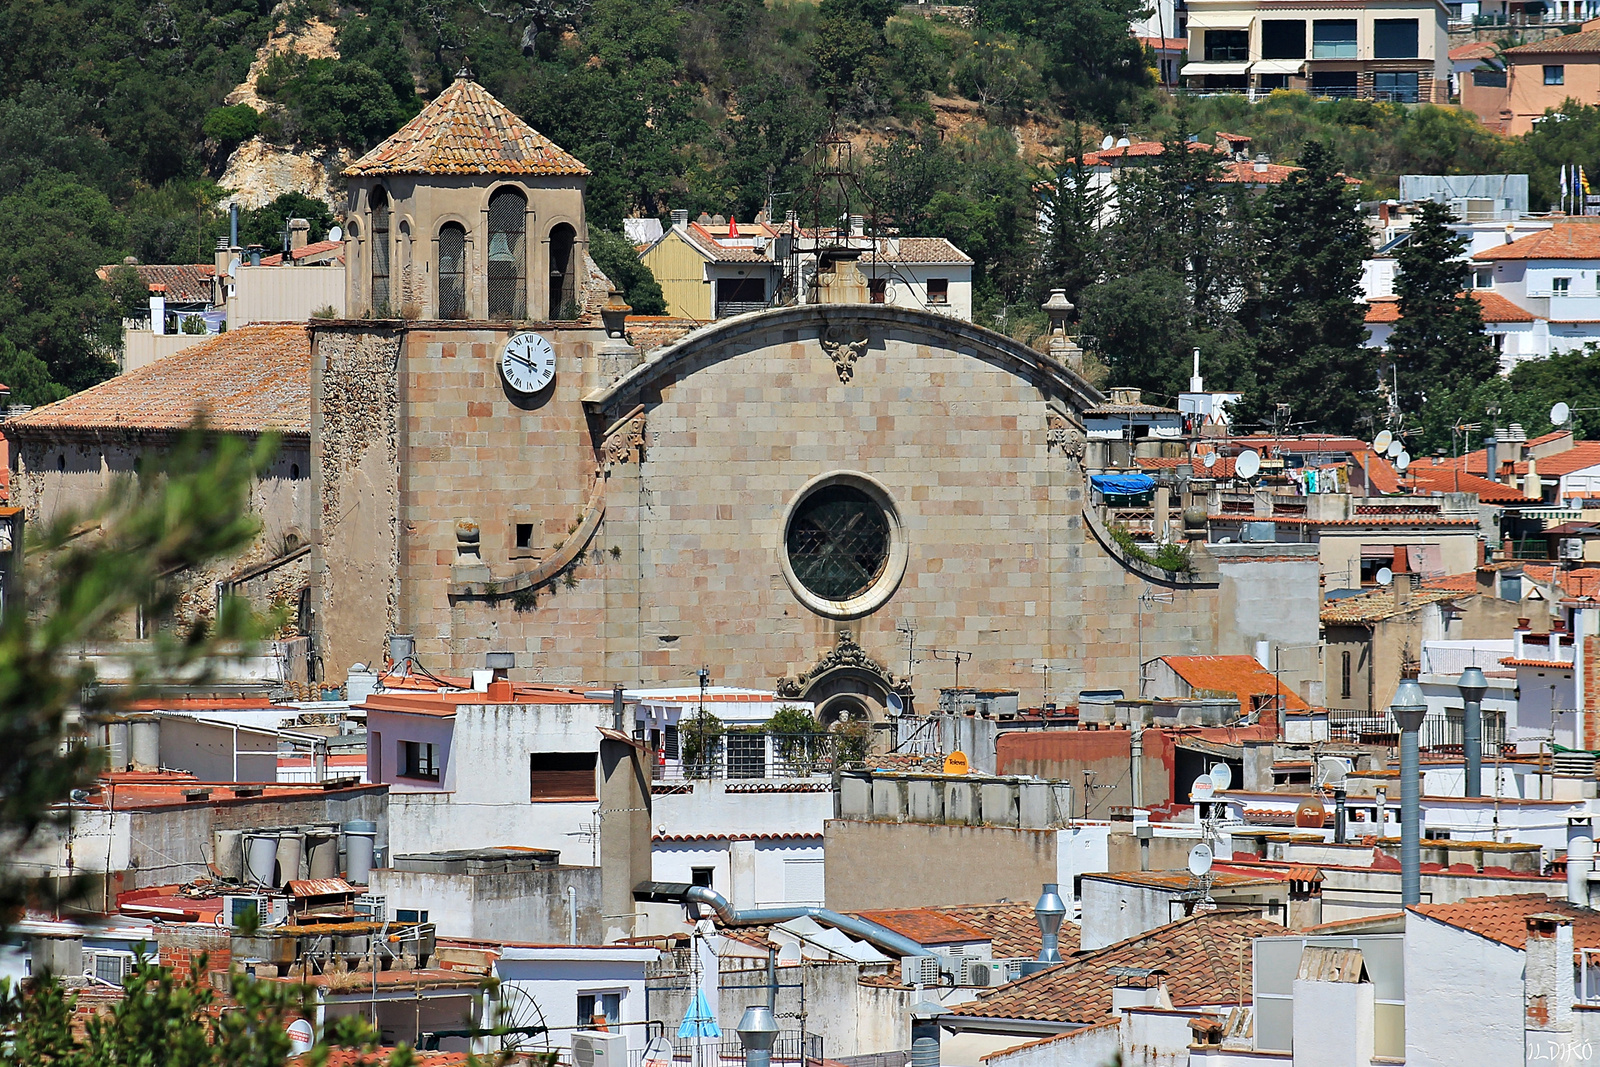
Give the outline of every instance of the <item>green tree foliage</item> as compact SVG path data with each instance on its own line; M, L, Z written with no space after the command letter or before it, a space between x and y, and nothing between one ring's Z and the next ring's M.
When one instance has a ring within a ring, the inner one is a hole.
M641 261L632 243L621 233L592 227L589 232L589 252L594 261L613 283L623 290L625 300L630 306L634 315L661 315L666 313L666 302L659 284L648 266Z
M1048 52L1048 75L1062 97L1066 108L1084 116L1107 120L1128 119L1136 113L1142 94L1152 82L1142 47L1129 33L1129 24L1142 9L1138 0L995 0L979 9L985 25L1039 41Z
M241 600L226 598L215 618L184 629L159 627L146 652L129 663L131 685L114 689L94 687L94 670L75 651L108 636L111 626L137 611L157 621L171 619L178 593L172 577L210 560L234 555L251 541L259 527L248 506L256 475L267 470L277 443L266 437L253 447L234 437L212 439L201 426L187 434L165 459L149 461L136 476L115 482L105 497L88 513L65 512L35 528L25 590L6 598L0 617L0 749L9 754L0 764L0 839L17 849L63 816L57 805L74 789L89 784L102 758L92 746L63 744L69 712L91 722L140 698L153 678L169 682L196 679L199 659L224 643L252 639L263 631ZM12 914L27 890L15 868L0 871L0 916ZM85 526L98 527L97 536L81 536Z
M1101 229L1108 198L1107 190L1095 182L1093 174L1082 158L1085 150L1081 129L1075 126L1073 142L1078 150L1057 168L1043 195L1041 256L1035 296L1042 302L1053 288L1064 288L1068 300L1081 301L1084 290L1099 279L1104 268L1105 247Z
M259 131L261 123L260 113L247 104L216 107L207 115L202 128L205 136L227 147L232 147L255 136Z
M1560 170L1562 166L1582 165L1593 182L1595 177L1600 177L1600 107L1580 104L1568 98L1560 108L1551 111L1524 136L1510 143L1505 154L1505 169L1529 175L1530 210L1555 210L1560 201Z
M1096 338L1096 349L1111 370L1113 384L1136 387L1166 396L1175 392L1174 384L1188 376L1188 356L1194 340L1190 294L1183 275L1159 266L1112 278L1089 289L1083 294L1081 312L1084 332Z
M416 110L414 94L401 99L381 73L363 62L343 59L307 59L303 56L278 54L269 64L258 84L261 94L287 106L291 119L290 132L300 140L323 145L347 145L358 150L368 148L395 131Z
M289 218L305 218L309 225L308 244L324 240L334 223L334 217L325 203L297 192L284 193L260 208L240 212L240 242L243 247L259 243L269 253L281 251L283 244L283 234ZM219 226L217 232L219 236L226 233L226 226Z
M0 382L9 388L9 403L40 407L69 395L69 390L55 382L50 376L48 367L33 354L18 350L13 343L0 335Z
M0 335L20 350L38 357L48 368L52 380L74 391L104 380L116 370L106 353L114 351L120 339L120 315L111 294L95 275L98 267L117 258L113 251L127 246L127 224L101 192L62 177L39 178L0 201L0 218L6 219L10 237L0 244L0 309Z
M1290 419L1331 432L1354 432L1364 416L1371 416L1376 382L1376 352L1365 347L1364 305L1358 301L1362 263L1369 246L1356 209L1354 190L1345 182L1332 151L1317 142L1306 143L1298 161L1303 168L1263 195L1257 225L1261 246L1261 291L1250 307L1256 341L1253 382L1239 413L1246 422L1269 423L1275 403L1290 404Z
M1396 369L1402 411L1417 411L1423 399L1442 389L1472 388L1494 376L1499 367L1498 354L1484 331L1479 303L1461 290L1466 268L1462 258L1469 241L1448 228L1454 217L1447 205L1430 202L1423 204L1412 224L1411 237L1399 252L1396 285L1401 316L1390 337L1389 352Z

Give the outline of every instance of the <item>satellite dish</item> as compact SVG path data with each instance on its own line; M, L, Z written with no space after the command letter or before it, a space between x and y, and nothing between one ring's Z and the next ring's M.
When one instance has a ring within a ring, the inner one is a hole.
M1570 418L1571 412L1568 404L1564 402L1557 402L1551 407L1549 415L1552 424L1559 425L1565 424Z
M1237 457L1235 470L1238 476L1245 479L1253 478L1260 471L1260 455L1253 450L1246 449Z
M70 791L70 798L72 802L82 804L88 801L90 794L86 789L78 788Z
M1375 577L1377 582L1381 586L1389 586L1393 581L1394 575L1391 569L1387 567L1384 567L1379 569Z
M1318 776L1324 786L1337 787L1343 785L1350 770L1343 760L1335 757L1323 757L1317 762Z
M1217 457L1216 453L1212 452L1205 455L1203 461L1203 465L1208 469L1214 467L1217 461Z
M1191 787L1190 802L1208 802L1214 799L1215 785L1209 774L1201 774L1194 781Z
M886 703L888 710L891 714L898 716L904 714L904 705L903 701L898 694L892 692L888 695Z
M1385 452L1390 459L1397 458L1404 450L1403 445L1397 440L1390 442Z
M238 255L231 258L228 269L228 276L236 276L242 265L242 259Z
M1114 139L1111 135L1107 134L1101 143L1101 150L1108 150L1112 148L1115 143Z
M1212 780L1215 789L1220 792L1228 789L1232 781L1232 774L1231 769L1227 764L1218 763L1211 767L1209 776Z
M1187 866L1190 873L1195 877L1203 877L1211 871L1214 858L1212 850L1208 845L1201 843L1194 846L1189 852Z
M1129 147L1131 142L1127 137L1121 137L1116 142L1116 147L1123 148Z
M1410 465L1411 458L1408 452L1402 450L1395 459L1395 466L1398 471L1403 473Z
M1388 449L1393 441L1393 434L1386 429L1379 432L1374 439L1372 447L1374 452L1382 454Z
M338 242L342 240L343 236L343 230L338 226L334 226L328 231L327 240L334 242Z

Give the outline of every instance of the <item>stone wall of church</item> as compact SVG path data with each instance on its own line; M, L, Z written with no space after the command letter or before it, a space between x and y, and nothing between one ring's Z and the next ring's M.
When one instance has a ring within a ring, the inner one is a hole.
M1020 689L1024 703L1069 699L1085 686L1137 688L1137 663L1162 654L1214 652L1217 640L1215 584L1174 582L1122 561L1082 518L1087 490L1063 431L1075 403L1033 362L1044 358L989 335L910 311L794 308L687 342L637 374L636 398L592 403L598 330L546 331L559 357L556 384L531 401L507 392L494 365L507 332L437 323L405 327L403 345L350 323L317 328L317 407L330 432L320 432L322 627L329 675L379 654L385 629L414 633L423 664L460 673L483 664L486 651L515 651L518 677L574 684L688 684L703 663L717 684L772 688L781 678L805 675L848 629L866 653L896 675L913 674L916 705L929 708L960 667L962 685ZM844 619L804 604L783 564L788 511L810 483L835 472L859 472L882 490L898 514L904 571L866 615ZM831 320L860 318L846 331L854 346L823 345ZM915 627L915 662L909 665L905 626ZM518 526L532 530L528 548L517 549ZM349 408L334 418L322 409L336 402Z

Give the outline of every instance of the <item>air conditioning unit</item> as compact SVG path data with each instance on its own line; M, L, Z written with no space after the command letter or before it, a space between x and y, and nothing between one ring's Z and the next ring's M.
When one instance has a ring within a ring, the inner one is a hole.
M118 950L90 950L83 953L85 975L112 985L120 986L126 976L133 971L135 964L134 953Z
M383 922L388 921L388 913L386 905L386 895L368 893L357 896L353 903L354 910L358 916L362 916L374 922Z
M580 1031L573 1032L571 1042L573 1067L628 1067L627 1039L625 1035L596 1031Z
M288 911L288 898L258 894L224 895L223 902L222 921L231 926L238 926L244 914L253 909L257 915L259 926L275 925L287 920Z
M1563 560L1582 560L1584 556L1584 543L1582 539L1576 538L1562 538L1558 546L1558 557Z
M984 988L1006 984L1009 979L1007 962L989 959L970 958L965 961L964 985L975 987Z
M940 984L942 966L945 961L938 955L928 956L907 956L902 958L902 984L910 986L936 986Z

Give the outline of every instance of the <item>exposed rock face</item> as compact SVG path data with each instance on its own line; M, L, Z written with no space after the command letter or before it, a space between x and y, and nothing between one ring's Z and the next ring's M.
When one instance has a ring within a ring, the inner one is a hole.
M345 203L345 182L340 173L354 158L347 149L314 149L303 147L286 148L269 143L258 137L241 144L230 158L220 184L234 192L222 202L224 207L235 201L244 207L258 208L286 192L299 192L327 203L336 215L342 215Z
M345 200L345 184L340 172L353 158L349 151L278 146L258 137L241 144L230 157L220 184L234 192L221 202L224 208L237 201L242 207L257 208L288 192L298 192L327 203L337 216L342 214ZM336 27L315 18L291 30L281 21L257 54L243 82L225 97L226 104L247 104L263 114L281 110L282 106L260 98L256 85L272 57L279 54L299 54L311 59L337 58Z

